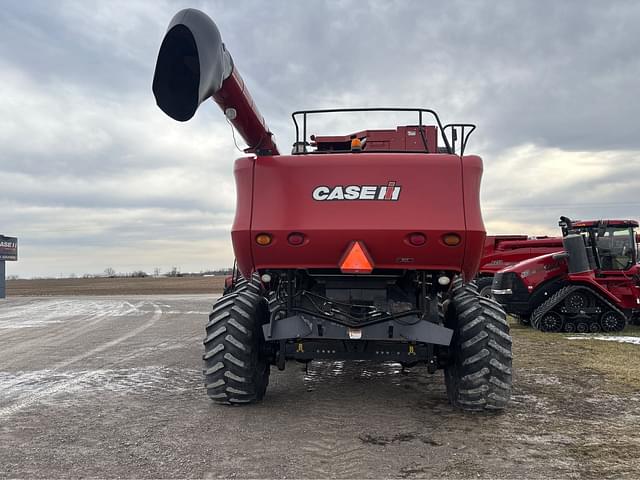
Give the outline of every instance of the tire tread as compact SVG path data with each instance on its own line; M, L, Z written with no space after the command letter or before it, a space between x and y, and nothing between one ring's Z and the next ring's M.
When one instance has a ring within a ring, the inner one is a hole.
M258 278L255 274L249 283L243 279L237 282L236 287L232 292L222 296L214 305L207 324L204 342L205 352L203 356L205 384L208 396L216 403L225 404L247 404L259 401L263 398L268 384L269 372L269 365L261 355L262 329L262 316L266 311L266 302L261 294L262 288Z
M512 375L512 340L509 334L509 327L504 310L494 299L479 296L478 289L473 283L463 284L461 279L455 279L452 287L451 304L454 314L451 319L454 335L451 348L453 355L451 362L445 369L445 377L449 399L454 406L466 411L502 411L508 403L511 395Z

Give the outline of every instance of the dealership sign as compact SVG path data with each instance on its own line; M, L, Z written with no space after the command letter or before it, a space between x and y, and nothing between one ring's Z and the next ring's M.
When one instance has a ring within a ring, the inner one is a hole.
M17 238L13 237L7 237L0 234L0 261L17 261L18 257L18 242Z

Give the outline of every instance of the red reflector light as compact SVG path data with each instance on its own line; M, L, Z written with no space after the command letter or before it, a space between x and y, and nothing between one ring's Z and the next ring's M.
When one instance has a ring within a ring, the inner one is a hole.
M367 274L372 272L374 265L372 260L363 243L359 241L354 241L349 246L345 255L340 263L340 268L342 273L350 273Z
M414 246L420 246L425 244L426 242L426 238L424 234L417 232L409 235L408 239L410 244Z
M288 243L294 246L298 246L303 244L305 240L305 238L304 234L295 232L291 233L288 237Z

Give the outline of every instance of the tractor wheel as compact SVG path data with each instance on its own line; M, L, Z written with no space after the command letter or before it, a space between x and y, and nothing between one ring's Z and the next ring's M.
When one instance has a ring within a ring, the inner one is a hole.
M542 316L539 321L539 330L545 332L556 333L562 331L563 327L563 319L561 315L557 312L549 311Z
M589 329L590 333L596 333L600 331L601 329L601 327L597 320L592 320L589 324Z
M576 325L573 321L569 320L570 321L566 321L563 328L563 331L567 333L575 333L576 331Z
M589 330L589 326L587 322L583 320L581 320L577 322L576 327L576 332L579 333L587 333Z
M512 381L512 355L511 350L512 344L505 312L498 303L491 299L481 297L474 284L462 285L458 279L453 288L452 300L447 312L447 323L454 331L450 349L451 354L450 363L445 369L445 379L448 397L451 405L466 411L476 411L501 410L505 408L510 398Z
M220 298L214 306L206 328L204 363L205 384L208 396L217 403L228 404L243 404L259 401L264 397L269 379L270 365L263 352L264 339L261 325L268 317L266 303L263 297L253 292L253 288L244 287Z
M491 291L492 284L493 280L493 277L482 277L475 280L475 283L478 289L480 296L487 298L493 298Z
M604 332L615 332L624 330L626 326L626 318L622 315L615 311L609 310L602 314L600 321L601 327Z
M568 295L564 302L565 306L569 309L575 311L579 311L589 306L589 300L588 295L581 291L577 291Z

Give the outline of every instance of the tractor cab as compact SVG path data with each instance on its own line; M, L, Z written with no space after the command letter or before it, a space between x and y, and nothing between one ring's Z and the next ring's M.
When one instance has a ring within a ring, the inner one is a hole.
M566 217L561 217L559 225L565 238L572 234L582 235L590 265L594 270L605 271L625 271L637 264L636 236L636 229L639 223L634 220L605 220L583 221L572 221Z

